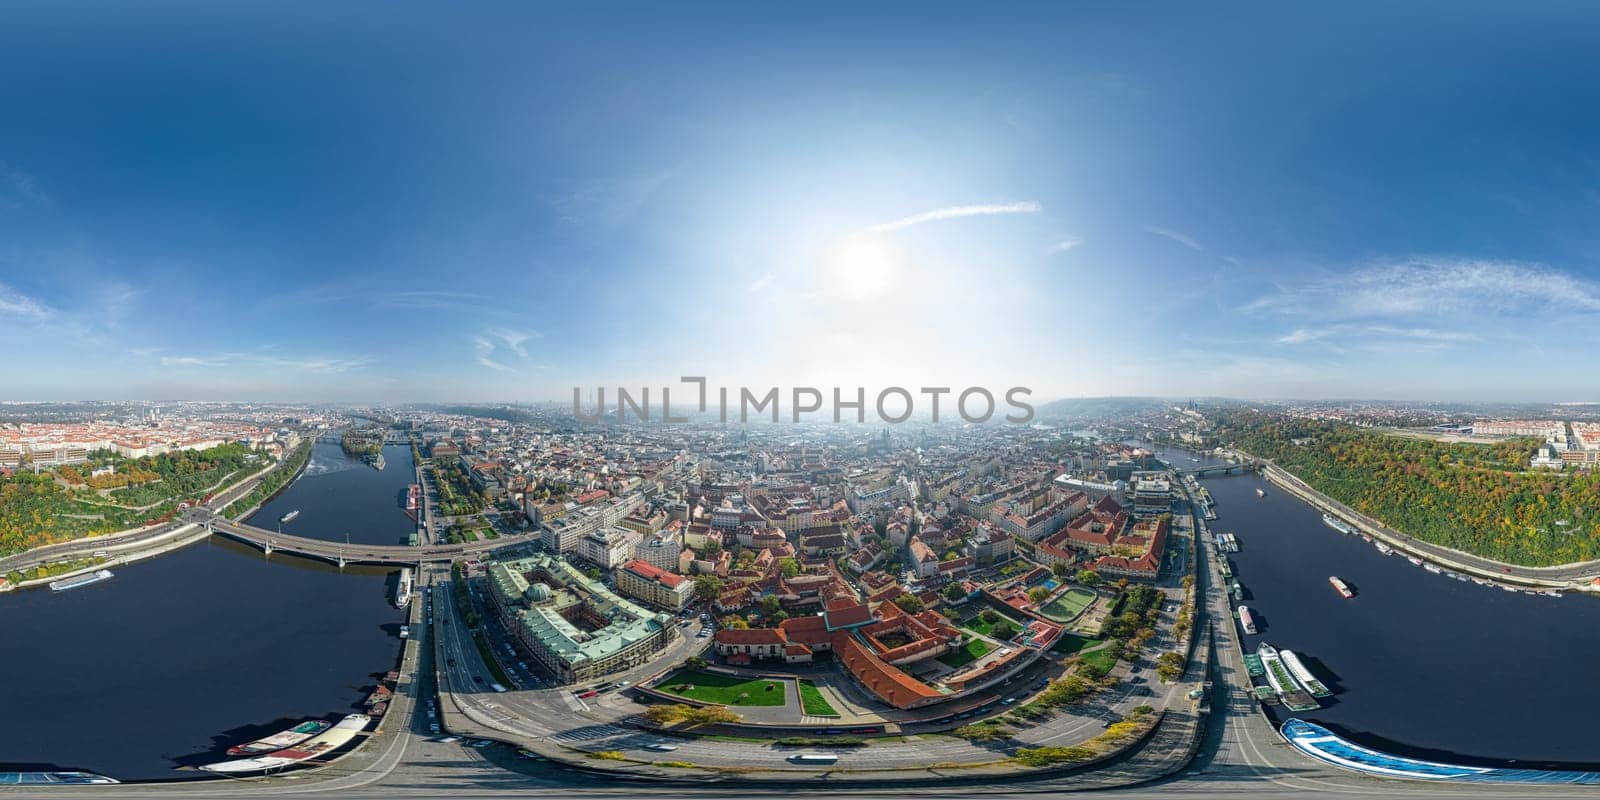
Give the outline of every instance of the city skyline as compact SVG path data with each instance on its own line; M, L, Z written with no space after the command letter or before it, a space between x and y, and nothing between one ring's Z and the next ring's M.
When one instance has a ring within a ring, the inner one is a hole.
M1228 13L1172 6L1155 17L1109 6L1033 7L977 25L886 8L842 14L739 8L435 17L408 7L379 24L349 9L321 9L289 22L257 9L105 9L96 25L62 25L70 9L18 10L0 37L0 69L34 77L0 87L11 120L0 136L0 344L7 352L6 400L570 401L572 387L674 385L685 374L732 386L1030 386L1034 399L1121 395L1527 401L1589 401L1600 291L1591 221L1600 206L1593 55L1576 10L1360 6L1315 14L1265 7Z

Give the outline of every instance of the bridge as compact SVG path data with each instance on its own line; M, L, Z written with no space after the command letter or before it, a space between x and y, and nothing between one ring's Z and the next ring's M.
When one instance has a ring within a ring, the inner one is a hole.
M1211 465L1187 469L1179 469L1175 471L1180 475L1192 475L1198 478L1210 475L1241 474L1247 472L1260 471L1262 464L1260 460L1255 460L1247 462Z
M445 562L485 554L494 550L528 543L533 538L528 536L508 537L457 544L434 544L421 546L361 544L331 541L279 533L232 521L204 509L195 509L185 515L185 521L204 526L212 534L219 535L257 547L268 555L279 552L329 561L342 567L351 564L394 565L414 565L426 562Z

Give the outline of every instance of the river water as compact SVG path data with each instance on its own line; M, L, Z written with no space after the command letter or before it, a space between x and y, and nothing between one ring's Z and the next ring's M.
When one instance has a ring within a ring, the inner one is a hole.
M226 747L312 717L333 719L356 710L381 674L396 666L402 613L392 606L392 572L376 568L347 568L275 554L268 560L252 548L215 537L171 553L115 570L115 579L63 593L32 589L0 595L0 692L0 766L79 768L126 780L171 780L205 775L174 768L219 759ZM286 532L366 543L403 541L412 524L397 503L413 474L409 447L386 448L387 469L380 472L344 455L337 445L316 445L308 472L262 510L255 521L268 528L289 508L303 510Z
M1600 600L1584 596L1552 598L1507 592L1426 572L1400 556L1384 556L1358 535L1343 535L1323 524L1320 512L1254 475L1203 478L1202 483L1217 501L1218 520L1210 523L1211 531L1236 533L1242 551L1230 556L1260 631L1244 640L1252 650L1262 640L1295 651L1337 692L1319 710L1298 715L1373 747L1457 763L1600 764L1600 738L1592 732L1600 714L1600 693L1592 689L1600 675L1600 638L1592 634L1600 620ZM1197 466L1190 453L1164 450L1161 457L1179 468ZM1345 601L1327 582L1330 575L1340 576L1358 593Z

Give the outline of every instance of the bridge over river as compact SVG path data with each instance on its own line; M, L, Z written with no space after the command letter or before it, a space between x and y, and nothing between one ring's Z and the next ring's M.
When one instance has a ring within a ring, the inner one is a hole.
M498 549L524 544L533 540L533 536L509 536L457 544L436 544L420 546L396 545L355 544L284 534L229 520L203 508L189 511L184 517L185 521L203 526L210 532L258 547L268 554L282 552L334 562L341 566L349 564L406 565L428 562L446 562L487 553Z

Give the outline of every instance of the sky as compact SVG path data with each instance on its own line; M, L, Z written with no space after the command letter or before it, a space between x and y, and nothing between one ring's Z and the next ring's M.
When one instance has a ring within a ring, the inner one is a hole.
M0 50L0 400L183 399L385 402L570 400L573 388L664 386L698 374L715 386L1029 386L1035 398L1116 395L1563 401L1600 400L1600 10L1573 3L1343 3L1318 10L1259 4L803 4L578 4L365 5L4 3Z

